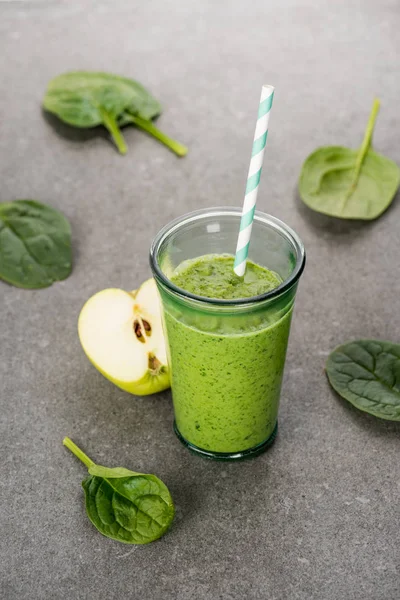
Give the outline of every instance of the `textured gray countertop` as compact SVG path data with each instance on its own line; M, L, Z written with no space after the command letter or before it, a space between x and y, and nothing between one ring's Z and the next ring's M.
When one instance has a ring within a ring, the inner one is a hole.
M349 338L374 337L400 341L400 314L398 258L400 254L400 198L380 220L369 224L331 222L301 207L295 191L301 163L316 146L330 144L359 145L375 94L383 103L374 138L376 148L400 163L399 104L400 15L397 1L255 0L248 2L178 0L143 2L0 2L0 201L31 197L60 208L72 222L74 242L74 271L70 279L41 291L22 291L0 282L0 434L1 464L0 557L1 597L5 600L138 598L145 600L396 600L400 597L399 568L399 426L365 416L340 400L330 389L322 369L329 350ZM251 147L256 107L262 82L277 86L258 207L290 223L304 240L309 260L299 288L281 404L279 437L271 450L253 461L234 464L208 462L190 454L173 435L170 393L143 399L128 396L104 379L88 362L80 348L76 328L79 311L88 296L105 287L134 288L149 275L147 253L152 236L171 218L200 207L241 203ZM163 102L164 112L158 123L168 133L191 146L189 155L182 161L137 130L126 131L129 154L121 158L105 136L55 126L41 114L40 103L47 81L60 72L75 69L107 70L139 79ZM62 445L63 435L69 435L100 463L156 473L168 484L178 507L173 529L159 541L144 547L126 546L102 537L86 519L80 483L86 471Z

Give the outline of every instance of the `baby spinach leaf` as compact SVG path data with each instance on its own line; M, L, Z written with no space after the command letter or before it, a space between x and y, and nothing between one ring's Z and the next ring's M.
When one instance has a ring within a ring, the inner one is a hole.
M71 229L68 220L57 210L33 200L17 200L9 203L0 203L0 278L18 287L27 288L41 288L50 286L53 282L67 278L72 268L71 237Z
M120 128L125 125L131 123L153 135L178 155L183 157L187 152L187 148L178 142L174 141L157 129L151 120L158 116L161 112L161 106L142 85L133 80L102 72L70 72L61 75L50 81L43 103L44 108L48 111L57 115L62 121L79 128L89 128L101 125L105 126L111 135L120 153L125 154L128 150Z
M375 340L357 340L338 347L329 356L326 367L327 375L330 383L337 393L361 410L380 418L395 421L400 421L400 345L385 341Z
M162 481L153 475L137 473L121 467L110 468L97 465L67 437L62 442L68 448L88 467L89 475L82 483L86 498L86 509L88 517L93 524L103 535L124 543L137 544L144 544L154 541L162 536L170 526L174 517L174 504L168 489Z
M357 150L339 146L330 146L318 148L305 161L302 168L299 181L299 193L304 203L317 212L344 219L354 219L371 220L376 218L384 212L392 202L400 183L400 171L396 163L371 149L371 143L373 131L379 107L379 101L375 99L361 147Z

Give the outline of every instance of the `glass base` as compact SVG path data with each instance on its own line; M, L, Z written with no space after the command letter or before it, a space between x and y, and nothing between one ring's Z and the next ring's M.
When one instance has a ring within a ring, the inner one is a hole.
M278 422L277 422L273 431L267 440L249 449L238 452L227 453L221 452L214 452L202 449L188 442L181 434L178 429L175 420L174 423L174 431L180 441L192 452L205 458L224 461L239 460L250 458L252 458L266 451L273 443L276 437L278 428Z

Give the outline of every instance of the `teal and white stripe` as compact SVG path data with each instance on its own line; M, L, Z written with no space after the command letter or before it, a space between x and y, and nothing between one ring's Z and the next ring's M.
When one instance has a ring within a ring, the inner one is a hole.
M236 252L234 266L235 273L239 276L243 276L245 273L251 234L262 167L268 131L268 127L269 117L274 95L274 87L269 85L263 85L261 95L252 151L252 156L249 169L246 188Z

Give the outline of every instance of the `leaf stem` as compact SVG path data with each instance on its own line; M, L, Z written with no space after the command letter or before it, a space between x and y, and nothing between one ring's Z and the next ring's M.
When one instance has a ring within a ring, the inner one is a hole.
M105 110L101 109L102 118L105 126L111 135L120 153L124 156L127 152L127 146L121 131L120 130L116 120L112 115Z
M95 465L95 463L76 445L69 437L65 437L63 440L63 445L67 447L71 452L89 468Z
M363 141L359 149L356 160L354 173L351 185L344 199L342 210L343 210L348 200L356 188L358 183L361 169L366 156L370 148L376 119L380 106L380 101L376 98L374 101L365 132Z
M151 120L147 120L137 116L130 113L129 112L130 120L140 128L148 133L157 139L175 153L177 156L182 157L186 155L188 151L188 148L179 142L171 138L158 129L152 122Z
M378 99L375 99L373 105L368 122L365 132L363 141L359 150L357 157L355 171L352 186L356 187L355 186L358 181L359 176L362 165L366 155L371 145L372 137L376 119L380 107L380 103Z

